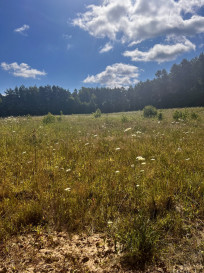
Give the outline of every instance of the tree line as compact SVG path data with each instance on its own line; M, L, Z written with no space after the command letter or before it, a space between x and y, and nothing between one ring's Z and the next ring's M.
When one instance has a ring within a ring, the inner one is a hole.
M23 85L14 89L7 89L4 94L0 94L0 117L10 116L33 115L44 115L50 112L57 115L61 112L65 114L70 114L93 113L98 107L104 113L127 111L131 111L143 109L147 105L152 105L158 108L166 108L189 107L204 106L204 53L199 56L189 61L185 59L179 64L174 64L171 68L169 74L165 69L157 71L153 80L147 80L144 82L140 82L134 86L130 86L128 89L122 88L116 88L112 89L103 87L89 88L83 87L79 90L75 89L73 93L63 88L56 86L25 87Z

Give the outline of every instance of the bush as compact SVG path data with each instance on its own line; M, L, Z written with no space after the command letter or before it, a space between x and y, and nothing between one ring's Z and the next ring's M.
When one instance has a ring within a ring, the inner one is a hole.
M189 114L187 110L184 111L184 112L176 110L173 114L173 119L177 121L179 120L183 120L182 121L187 119Z
M48 124L56 122L55 121L55 116L53 115L49 112L45 117L44 115L43 122L44 124Z
M182 117L182 112L181 112L177 110L173 113L173 119L177 121L180 120L178 119Z
M159 121L163 120L163 114L160 112L159 111L157 118L158 116L158 119Z
M97 118L101 117L101 113L102 114L100 109L98 108L94 114L93 114L95 118Z
M195 119L194 120L198 119L199 115L194 112L192 112L191 115L191 119Z
M143 110L143 116L146 117L155 117L157 114L157 110L154 106L148 105L150 106L145 106Z
M127 116L123 115L122 114L121 121L123 123L129 122L128 121L128 120Z

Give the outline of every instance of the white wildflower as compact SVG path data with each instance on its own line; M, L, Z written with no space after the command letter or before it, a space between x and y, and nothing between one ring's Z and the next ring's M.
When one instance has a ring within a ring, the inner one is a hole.
M67 169L66 172L70 172L71 170L72 169Z
M132 163L131 168L134 168L136 166L133 164Z
M184 160L188 161L191 160L189 159L191 158L188 158Z
M116 175L117 174L121 171L116 170L118 171L115 171Z
M138 131L135 133L140 134L141 134L141 131Z
M144 170L140 170L140 172L144 172Z
M70 189L69 187L64 190L68 192L71 191L71 187Z
M145 165L146 165L146 162L143 162L140 164Z
M136 137L136 134L132 134L132 137Z
M25 151L23 152L22 153L22 154L26 154L26 151Z
M94 135L94 137L97 137L99 135Z
M117 151L121 149L119 148L118 146L115 150Z
M85 146L89 145L89 143L85 143Z
M155 158L152 158L151 161L155 161Z
M145 158L141 157L143 156L139 156L135 158L140 161L145 161Z
M126 132L132 129L133 128L127 128L123 131Z
M113 222L109 220L107 223L109 224L107 225L112 225L113 223Z

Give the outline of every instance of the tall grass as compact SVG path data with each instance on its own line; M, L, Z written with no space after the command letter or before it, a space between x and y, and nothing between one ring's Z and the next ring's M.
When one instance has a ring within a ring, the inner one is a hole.
M121 114L102 115L98 120L91 115L81 115L63 116L62 121L49 124L43 123L43 118L8 118L0 120L0 241L6 240L10 235L29 230L38 225L49 226L59 229L65 229L69 232L107 232L115 241L116 251L124 251L126 260L132 263L142 265L149 261L155 260L162 251L167 249L169 240L178 240L191 231L191 226L197 221L204 218L204 182L203 178L204 148L203 144L204 136L204 112L202 107L193 110L201 118L186 120L182 122L174 122L172 115L175 110L163 110L163 121L144 119L142 112L126 113L126 120L124 124Z

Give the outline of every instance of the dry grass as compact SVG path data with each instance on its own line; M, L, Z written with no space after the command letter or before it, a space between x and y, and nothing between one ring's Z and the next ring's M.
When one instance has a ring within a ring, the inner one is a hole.
M103 115L96 119L90 115L81 115L63 116L61 121L46 125L42 124L42 118L10 118L0 119L0 241L5 241L10 235L35 229L37 226L50 227L57 229L65 229L69 232L80 233L81 231L89 233L103 232L112 237L115 243L115 250L124 253L125 261L130 264L139 266L160 259L173 252L185 238L190 238L203 227L204 213L204 174L203 170L204 162L204 108L196 108L188 112L194 111L200 117L194 120L189 117L184 121L174 122L172 116L174 110L162 110L163 120L159 122L155 119L144 119L141 112ZM202 241L194 251L200 254L200 262L203 263L204 248Z

